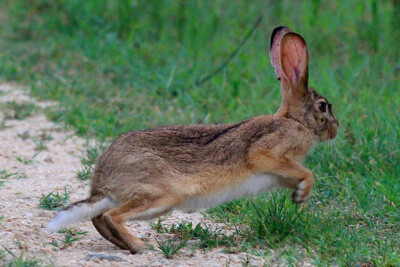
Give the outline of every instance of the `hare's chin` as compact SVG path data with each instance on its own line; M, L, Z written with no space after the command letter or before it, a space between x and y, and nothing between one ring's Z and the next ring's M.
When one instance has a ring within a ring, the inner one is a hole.
M329 137L330 139L334 139L335 138L337 134L337 130L333 130L329 131Z
M239 198L247 196L252 196L269 190L277 186L278 186L278 178L272 175L262 174L256 174L251 176L242 182L231 187L225 188L221 191L207 195L194 197L187 199L178 206L177 209L186 210L194 210L214 207L226 202Z
M326 141L331 140L335 138L337 134L337 131L328 129L324 134L320 136L320 141Z

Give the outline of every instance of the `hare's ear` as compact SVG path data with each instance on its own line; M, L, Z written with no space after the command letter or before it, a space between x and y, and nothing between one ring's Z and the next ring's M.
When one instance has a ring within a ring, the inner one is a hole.
M275 70L275 74L277 75L278 80L280 80L282 75L282 72L280 64L280 47L282 38L288 33L293 32L290 28L283 26L281 26L274 29L271 36L270 51L270 61Z
M293 94L297 94L306 95L308 88L308 52L306 43L304 39L299 35L295 33L289 33L283 36L281 41L280 58L280 64L283 75L286 78L290 85L291 90Z

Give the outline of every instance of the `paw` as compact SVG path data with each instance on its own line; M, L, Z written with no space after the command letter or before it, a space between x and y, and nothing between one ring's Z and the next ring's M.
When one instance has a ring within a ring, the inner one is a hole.
M292 201L295 203L302 203L306 201L310 198L311 194L311 186L307 184L306 180L304 180L300 182L297 187L294 191L292 195Z
M131 254L142 254L146 252L149 248L144 242L136 242L133 244L131 244L130 249Z

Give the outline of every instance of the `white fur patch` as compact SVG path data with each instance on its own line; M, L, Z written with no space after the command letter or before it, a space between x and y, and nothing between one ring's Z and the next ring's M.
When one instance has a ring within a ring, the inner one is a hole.
M298 186L299 191L300 190L304 190L306 187L306 183L304 180L300 182Z
M144 211L136 214L131 217L130 220L148 220L158 216L171 209L170 208L170 207L165 206L161 206L159 207L151 208Z
M310 194L306 195L308 196L302 197L302 196L307 184L306 183L304 180L300 182L296 189L295 194L294 200L299 203L308 200L310 198Z
M90 219L95 217L113 208L117 205L112 199L108 198L104 198L99 201L95 203L82 203L75 206L69 209L59 212L56 217L51 220L47 227L47 232L50 233L57 231L68 226L84 220Z
M266 191L278 185L278 181L276 177L269 175L256 174L248 178L241 183L231 187L227 188L222 191L208 195L204 196L190 198L186 200L177 207L177 209L187 210L191 210L214 207L226 202L239 198L247 196L253 196Z

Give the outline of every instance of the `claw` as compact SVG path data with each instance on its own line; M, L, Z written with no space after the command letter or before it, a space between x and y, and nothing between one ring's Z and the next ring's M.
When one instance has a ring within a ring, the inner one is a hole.
M306 201L310 198L310 190L307 190L306 182L303 179L303 182L302 180L294 191L292 195L292 201L297 204L302 203Z

